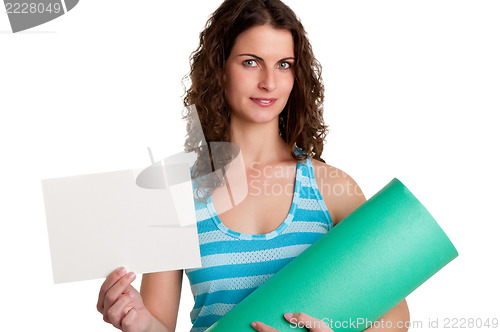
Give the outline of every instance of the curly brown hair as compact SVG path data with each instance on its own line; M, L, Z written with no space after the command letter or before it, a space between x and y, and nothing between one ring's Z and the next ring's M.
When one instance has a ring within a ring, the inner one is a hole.
M307 156L322 161L321 156L327 131L323 118L324 87L321 76L321 66L315 57L303 26L292 10L279 0L225 0L208 20L204 30L200 33L199 46L190 56L191 70L188 77L192 86L186 90L184 101L186 108L184 118L187 122L188 133L185 143L186 151L195 151L200 154L200 145L204 136L207 142L230 142L230 108L224 96L224 66L238 35L244 31L255 26L268 24L277 29L285 29L291 31L294 42L294 54L296 61L294 67L295 80L288 102L279 116L279 133L289 147L291 157L297 161L304 160ZM223 165L228 160L212 161L195 164L194 174L208 174L201 170ZM196 109L204 135L193 134L193 113ZM295 146L306 154L295 154ZM186 107L194 104L196 108Z

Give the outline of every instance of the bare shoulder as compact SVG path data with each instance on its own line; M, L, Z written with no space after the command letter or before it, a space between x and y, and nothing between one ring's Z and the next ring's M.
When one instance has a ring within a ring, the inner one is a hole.
M317 160L311 159L315 178L320 192L333 220L334 226L342 220L363 203L366 199L361 189L350 175L339 169Z

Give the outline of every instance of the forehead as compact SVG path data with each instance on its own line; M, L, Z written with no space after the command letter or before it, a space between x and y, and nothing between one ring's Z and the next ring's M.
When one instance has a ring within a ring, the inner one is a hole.
M288 30L284 29L276 29L269 25L262 25L250 28L241 33L236 39L231 52L236 54L249 53L264 57L267 56L276 56L281 58L294 56L294 45L292 33Z

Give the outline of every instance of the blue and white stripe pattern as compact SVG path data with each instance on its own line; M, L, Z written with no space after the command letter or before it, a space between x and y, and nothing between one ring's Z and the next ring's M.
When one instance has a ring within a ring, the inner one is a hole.
M238 233L227 228L220 220L216 213L211 198L205 203L195 201L202 267L185 270L190 283L195 302L194 307L191 312L192 332L203 332L251 293L333 227L332 220L319 191L314 177L311 159L297 163L295 186L292 204L288 216L277 229L267 234L257 235Z

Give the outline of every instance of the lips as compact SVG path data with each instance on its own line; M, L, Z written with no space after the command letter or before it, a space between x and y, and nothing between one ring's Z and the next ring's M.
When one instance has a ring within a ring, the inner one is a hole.
M250 98L253 102L260 106L265 107L273 105L277 99L275 98Z

